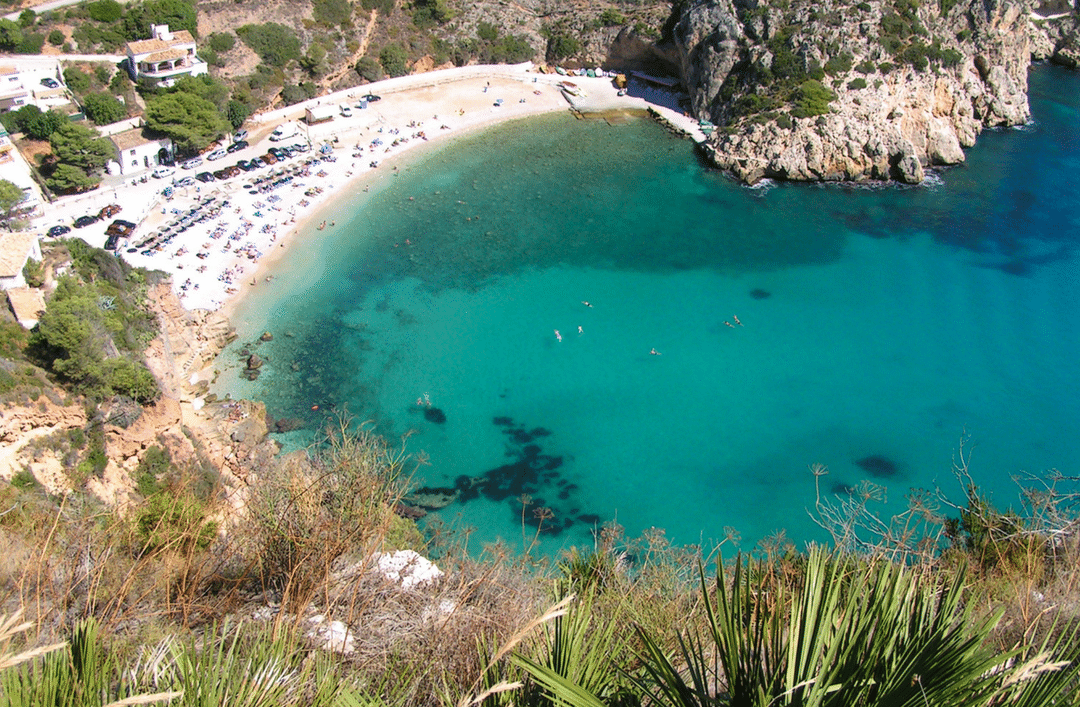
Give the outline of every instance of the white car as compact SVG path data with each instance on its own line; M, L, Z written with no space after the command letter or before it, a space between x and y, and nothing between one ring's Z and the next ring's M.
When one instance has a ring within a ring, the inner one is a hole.
M227 153L224 149L218 149L206 155L206 160L211 161L217 160L226 157Z
M232 140L234 142L239 142L246 139L248 135L248 130L240 130L233 135Z
M344 117L352 117L352 111L351 107L345 104L341 104L339 107L340 114Z
M175 173L175 168L166 166L159 166L152 173L155 178L163 179L172 175Z
M202 158L196 157L184 162L180 165L182 169L187 170L192 169L199 166L203 164Z

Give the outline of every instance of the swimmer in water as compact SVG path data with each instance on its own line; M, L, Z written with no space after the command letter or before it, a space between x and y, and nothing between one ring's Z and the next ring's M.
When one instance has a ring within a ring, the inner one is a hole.
M592 306L590 302L586 301L584 301L580 302L585 306L591 308Z
M562 338L561 334L558 329L554 329L554 333L558 341L561 342Z
M580 325L577 327L579 335L582 334L583 334L583 329Z
M739 326L743 326L737 315L733 315L733 317L735 324Z
M727 321L722 322L727 326L731 328L735 328L735 326L729 322Z
M654 348L653 348L649 351L650 355L658 356L663 355L659 352Z

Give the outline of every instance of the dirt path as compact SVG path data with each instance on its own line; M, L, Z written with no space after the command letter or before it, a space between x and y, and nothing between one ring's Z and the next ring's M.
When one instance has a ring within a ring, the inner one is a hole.
M343 63L340 68L329 74L320 81L321 88L329 88L338 80L354 68L355 65L366 53L377 19L378 13L376 9L370 10L370 16L358 49L347 62Z

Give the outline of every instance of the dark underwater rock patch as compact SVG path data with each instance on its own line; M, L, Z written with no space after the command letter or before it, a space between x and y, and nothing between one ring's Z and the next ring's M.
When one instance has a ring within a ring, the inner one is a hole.
M445 414L439 407L428 406L424 411L424 418L428 421L437 424L445 424L447 419Z
M752 290L751 290L749 294L751 298L758 300L762 300L771 297L771 293L763 289L757 288Z
M862 469L877 478L888 478L896 476L899 471L899 466L894 462L883 455L874 454L854 461L854 463Z

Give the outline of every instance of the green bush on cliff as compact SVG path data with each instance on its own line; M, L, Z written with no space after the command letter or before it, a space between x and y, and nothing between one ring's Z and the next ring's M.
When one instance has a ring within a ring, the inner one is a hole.
M153 376L141 361L142 351L157 331L156 320L144 303L145 277L107 251L90 247L80 240L70 240L67 245L77 277L62 275L30 340L28 352L32 358L76 391L98 399L117 394L128 396L141 403L151 402L158 397L160 391Z
M791 112L793 116L801 118L825 114L829 112L828 103L836 99L836 94L816 80L810 79L801 84L796 92L795 105Z

